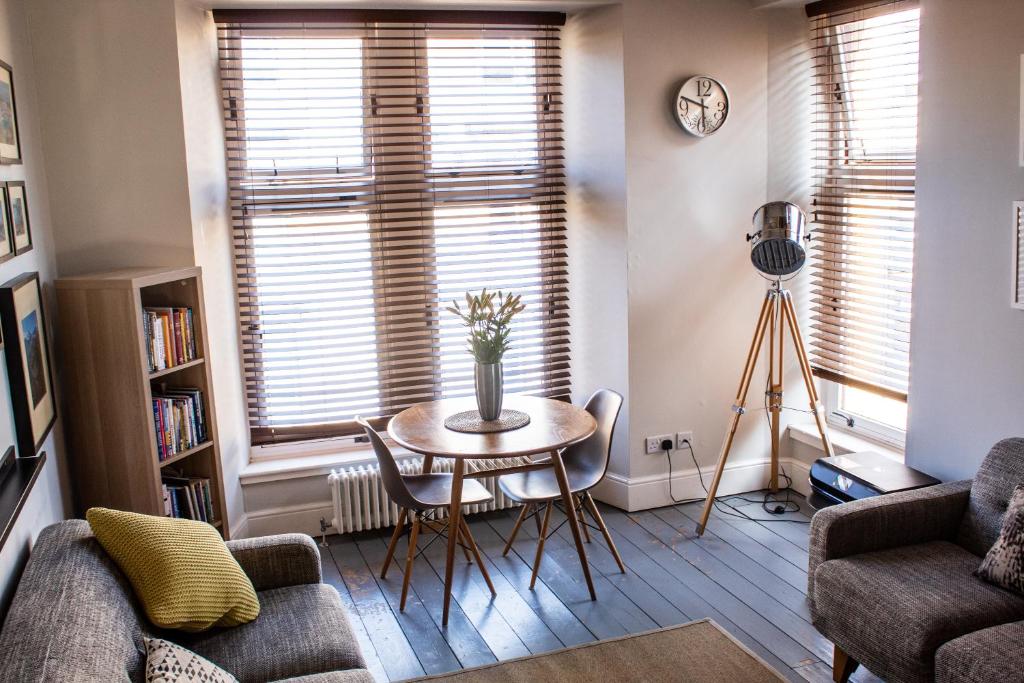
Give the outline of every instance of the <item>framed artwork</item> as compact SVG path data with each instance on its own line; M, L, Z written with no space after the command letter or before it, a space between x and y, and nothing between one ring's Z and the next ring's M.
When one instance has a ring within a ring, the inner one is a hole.
M13 76L13 68L0 60L0 163L15 164L21 163L20 134L17 118Z
M56 405L54 397L44 314L38 273L26 273L0 286L0 326L5 343L4 347L18 454L22 457L35 456L56 420Z
M32 241L27 198L24 181L8 181L6 185L7 192L9 227L14 254L19 255L32 249Z
M1011 290L1011 304L1013 308L1024 310L1024 202L1017 201L1013 205L1012 263L1011 268L1012 279Z
M6 187L0 187L0 216L0 263L15 257L10 220L9 203L9 196Z

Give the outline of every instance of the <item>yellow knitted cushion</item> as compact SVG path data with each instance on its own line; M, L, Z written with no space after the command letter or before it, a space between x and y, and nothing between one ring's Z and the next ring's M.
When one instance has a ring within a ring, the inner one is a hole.
M128 578L149 619L158 627L196 632L215 626L234 626L250 622L258 616L260 607L253 585L213 527L203 522L146 515L102 508L90 508L85 516L99 542Z

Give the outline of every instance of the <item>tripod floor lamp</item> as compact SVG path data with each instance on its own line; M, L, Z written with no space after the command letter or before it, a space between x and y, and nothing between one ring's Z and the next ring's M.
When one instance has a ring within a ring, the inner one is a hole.
M805 241L810 237L805 234L805 217L800 208L788 202L770 202L757 209L753 218L755 232L746 237L752 243L751 260L755 268L772 282L766 293L739 385L728 426L697 530L698 536L704 533L741 417L745 414L747 396L761 350L767 336L769 365L765 402L771 427L771 468L769 486L772 491L778 490L780 421L783 405L784 350L787 333L792 342L826 456L832 456L833 452L822 407L817 393L790 292L782 286L784 276L796 274L806 261Z

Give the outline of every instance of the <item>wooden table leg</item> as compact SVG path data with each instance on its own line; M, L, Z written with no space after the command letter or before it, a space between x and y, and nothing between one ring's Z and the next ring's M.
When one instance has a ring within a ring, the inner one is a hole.
M447 626L449 616L453 578L455 551L458 544L459 532L462 516L461 503L465 462L462 458L454 458L453 473L449 514L449 527L446 560L442 626Z
M570 529L571 530L591 599L596 601L596 595L584 546L575 507L574 501L560 453L552 450L552 463L561 494Z

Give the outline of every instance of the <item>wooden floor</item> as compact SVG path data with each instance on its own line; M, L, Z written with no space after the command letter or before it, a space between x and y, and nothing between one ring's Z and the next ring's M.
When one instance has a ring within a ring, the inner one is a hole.
M831 681L832 645L812 627L806 601L808 526L805 512L784 515L793 522L747 521L715 512L704 536L698 539L693 529L701 508L698 503L630 514L602 505L602 512L627 567L627 574L621 574L597 533L588 547L598 599L589 598L568 529L564 526L548 542L536 590L529 590L530 568L535 550L536 530L532 522L524 525L509 557L501 557L505 537L513 526L516 510L473 515L467 518L499 594L493 600L476 568L458 555L449 627L441 628L444 544L438 540L416 560L410 595L404 613L398 610L401 582L400 564L393 566L386 581L378 578L389 535L386 531L328 537L329 551L323 548L325 580L338 588L353 620L361 646L377 681L398 680L459 669L710 617L762 657L790 680ZM753 518L770 518L759 506L733 502ZM879 680L861 668L852 679L863 683ZM405 548L400 546L396 558L403 561Z

